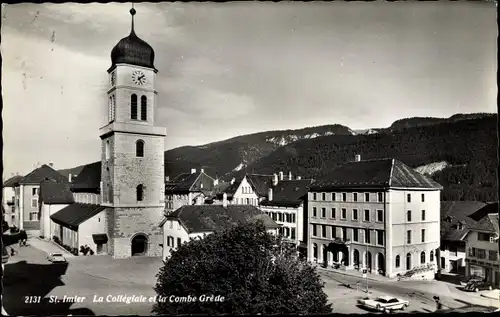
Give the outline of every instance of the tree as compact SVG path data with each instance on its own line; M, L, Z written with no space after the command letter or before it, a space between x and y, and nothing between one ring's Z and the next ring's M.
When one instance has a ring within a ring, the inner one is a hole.
M201 239L192 239L175 250L157 275L158 280L155 289L158 296L153 309L154 314L260 314L301 314L330 313L332 309L323 290L323 283L316 271L309 263L296 259L293 252L282 243L281 238L268 233L261 221L253 224L240 224L230 229L213 233ZM201 302L203 295L224 296L221 302ZM187 298L196 298L196 302L174 302Z

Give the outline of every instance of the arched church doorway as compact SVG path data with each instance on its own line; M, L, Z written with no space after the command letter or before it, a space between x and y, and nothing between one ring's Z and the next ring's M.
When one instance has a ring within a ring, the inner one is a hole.
M142 234L138 234L133 237L133 238L131 242L131 246L132 256L138 256L145 255L147 251L148 241L148 239L146 235Z

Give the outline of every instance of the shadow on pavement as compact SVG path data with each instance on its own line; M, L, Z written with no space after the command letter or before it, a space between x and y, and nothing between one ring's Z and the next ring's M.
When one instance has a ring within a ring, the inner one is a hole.
M460 275L444 274L440 274L442 275L438 278L436 279L447 283L458 285L462 285L460 283L461 276Z
M54 288L64 285L60 277L66 273L68 263L60 264L34 264L21 261L16 263L6 264L3 274L3 305L6 311L10 315L42 315L46 316L53 315L96 315L90 310L85 308L71 309L72 302L68 302L64 303L59 300L51 302L50 297L46 297Z

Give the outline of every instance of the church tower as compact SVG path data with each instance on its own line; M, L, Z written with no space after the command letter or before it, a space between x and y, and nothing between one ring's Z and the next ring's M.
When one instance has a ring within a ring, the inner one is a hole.
M108 104L108 123L100 129L100 137L102 141L102 155L101 188L102 205L106 207L106 217L109 241L107 245L109 254L116 258L123 258L135 255L161 256L162 233L158 225L162 218L164 210L164 140L166 129L154 125L157 92L154 87L158 70L154 66L154 49L136 35L134 29L134 16L136 12L133 7L130 11L132 18L131 33L120 41L111 51L111 66L108 70L109 77Z

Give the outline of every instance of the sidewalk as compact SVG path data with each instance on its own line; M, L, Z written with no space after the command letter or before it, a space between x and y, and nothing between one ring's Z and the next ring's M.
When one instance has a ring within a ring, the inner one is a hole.
M319 270L317 271L328 273L334 273L348 276L359 277L361 280L363 277L363 275L361 271L353 270L349 270L347 271L338 269L330 268L325 268L319 265L316 265L312 264ZM374 281L385 282L393 282L397 281L397 278L389 278L381 275L369 273L367 273L366 279Z
M48 241L41 239L38 237L33 237L33 236L28 239L28 244L39 250L44 252L47 254L55 253L59 253L63 254L66 258L71 258L75 257L75 256L62 247L58 245L52 241Z
M484 292L486 293L482 293L481 296L490 299L500 301L500 290L498 289L493 289L495 290Z

